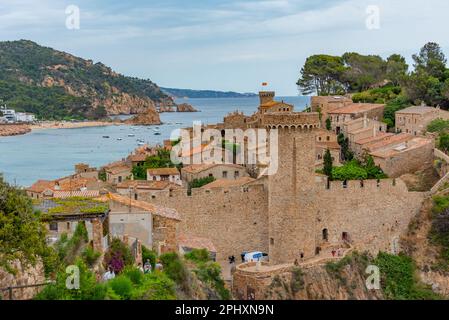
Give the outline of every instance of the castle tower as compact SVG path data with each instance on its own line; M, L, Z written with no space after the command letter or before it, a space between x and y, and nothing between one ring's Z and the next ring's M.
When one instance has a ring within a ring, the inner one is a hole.
M316 211L312 197L315 181L315 129L320 127L319 113L292 113L287 115L278 113L265 116L263 120L264 126L271 130L278 129L278 152L279 156L278 169L276 173L268 177L268 188L269 240L269 252L270 262L274 264L283 263L292 263L297 259L314 257L315 253L315 237Z
M260 91L259 94L260 101L260 105L262 105L269 102L273 101L275 96L275 92L273 91Z

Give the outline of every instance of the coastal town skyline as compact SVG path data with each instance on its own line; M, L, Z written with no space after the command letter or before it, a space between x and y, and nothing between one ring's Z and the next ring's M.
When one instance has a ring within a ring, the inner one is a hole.
M393 53L400 53L412 65L411 57L418 46L429 40L440 43L443 51L448 52L449 45L445 37L443 21L449 6L446 2L431 0L425 8L408 1L334 1L319 1L312 4L305 1L226 1L190 2L179 8L179 1L138 1L131 4L121 4L115 1L45 1L37 3L23 1L1 1L0 40L27 39L109 65L115 70L127 75L151 79L163 87L249 92L258 92L261 81L268 81L278 92L279 96L290 96L299 94L295 84L299 70L308 55L319 53L338 55L351 51L380 55L384 58ZM79 9L79 28L67 28L67 20L73 12L73 6ZM128 50L120 50L124 45Z

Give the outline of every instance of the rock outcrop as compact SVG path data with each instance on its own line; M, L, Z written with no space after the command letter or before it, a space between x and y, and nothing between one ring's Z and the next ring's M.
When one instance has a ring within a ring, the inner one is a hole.
M177 112L199 112L191 105L186 103L182 103L177 105Z
M0 124L0 136L7 136L22 135L30 132L31 128L27 125L23 124Z
M152 125L161 124L160 118L158 113L153 109L146 109L148 110L144 113L139 114L132 118L125 121L126 124L139 125Z

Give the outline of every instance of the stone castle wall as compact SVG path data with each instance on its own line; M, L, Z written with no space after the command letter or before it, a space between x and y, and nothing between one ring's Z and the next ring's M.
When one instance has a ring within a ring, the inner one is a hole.
M268 252L268 210L267 206L268 201L266 188L262 185L255 185L247 187L219 188L210 190L200 189L193 189L190 197L185 190L177 190L146 199L145 200L155 204L175 209L180 213L182 220L179 226L180 232L210 239L217 249L217 261L225 261L227 257L233 255L238 258L243 251L249 251L258 250Z
M410 221L419 211L426 193L417 192L409 192L404 182L399 179L386 179L384 180L368 180L363 182L357 181L348 181L346 185L342 182L336 181L330 183L328 189L326 183L318 183L313 194L314 202L319 204L314 225L315 235L315 247L328 243L337 243L343 241L343 233L346 233L346 237L356 251L369 251L375 254L379 251L395 252L399 250L399 237L406 232ZM323 229L327 229L328 241L323 240Z

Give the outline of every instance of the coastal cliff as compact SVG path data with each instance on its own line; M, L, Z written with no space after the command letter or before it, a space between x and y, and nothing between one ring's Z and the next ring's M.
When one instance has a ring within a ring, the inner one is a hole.
M152 81L129 77L119 74L100 62L96 63L72 55L68 53L41 46L29 40L0 42L0 95L9 107L16 110L34 113L40 119L59 120L67 118L82 119L101 119L109 115L144 113L148 110L156 110L156 107L176 106L172 98L166 94Z

